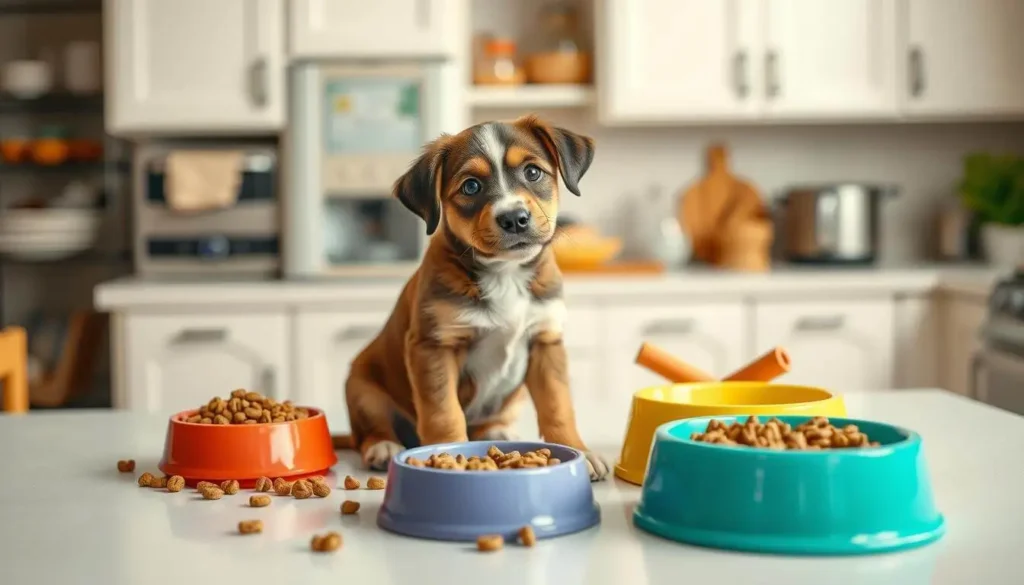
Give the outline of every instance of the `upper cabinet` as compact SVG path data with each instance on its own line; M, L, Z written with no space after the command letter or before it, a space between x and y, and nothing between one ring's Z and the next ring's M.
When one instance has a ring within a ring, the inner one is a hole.
M459 19L453 15L460 0L290 0L289 7L290 54L295 57L353 57L366 58L389 57L446 57L453 54L458 42L467 42L468 31L458 29Z
M252 133L273 131L283 127L285 114L284 0L105 0L104 9L107 64L107 130L113 134L165 132L187 133Z
M620 123L655 121L670 119L699 121L729 118L752 118L760 114L762 69L756 65L761 53L759 0L606 0L598 14L598 31L600 112L603 119Z
M768 0L764 3L765 13L766 48L763 58L765 76L764 91L767 115L774 118L803 117L879 118L897 116L896 26L896 0Z
M1024 68L1018 65L1024 50L1024 2L1015 0L749 0L602 0L597 21L599 111L601 122L612 125L730 121L939 119L1024 115Z
M953 116L993 116L1024 113L1024 33L1024 3L1019 0L908 0L908 11L906 108L908 112L924 117Z

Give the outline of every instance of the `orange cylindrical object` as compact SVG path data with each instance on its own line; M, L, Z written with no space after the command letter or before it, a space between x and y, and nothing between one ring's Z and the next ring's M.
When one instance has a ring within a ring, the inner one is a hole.
M723 379L723 381L753 381L768 382L789 371L790 367L790 359L786 350L780 347L775 347L744 367Z
M636 357L636 363L660 375L673 383L683 383L706 382L714 381L714 377L707 373L689 364L683 362L661 348L648 343L643 343Z

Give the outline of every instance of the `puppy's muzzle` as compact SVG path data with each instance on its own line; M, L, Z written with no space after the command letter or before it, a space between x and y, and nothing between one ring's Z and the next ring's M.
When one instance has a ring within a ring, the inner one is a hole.
M496 216L495 220L499 228L505 233L516 235L521 234L529 230L531 222L531 214L527 209L517 208L500 214Z

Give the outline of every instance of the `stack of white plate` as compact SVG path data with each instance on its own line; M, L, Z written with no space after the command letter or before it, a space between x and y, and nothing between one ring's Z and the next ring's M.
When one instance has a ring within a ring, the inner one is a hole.
M88 209L76 209L54 208L52 209L28 209L6 210L0 212L0 254L22 261L50 261L63 259L78 254L92 247L97 237L100 220L99 211Z

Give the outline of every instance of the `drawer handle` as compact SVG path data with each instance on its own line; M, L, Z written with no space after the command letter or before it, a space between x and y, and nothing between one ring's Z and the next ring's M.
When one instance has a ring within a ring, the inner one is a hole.
M336 341L353 341L370 339L377 335L380 330L380 326L362 325L353 325L347 327L339 332L336 337Z
M227 337L227 333L226 329L221 328L219 329L185 329L178 334L174 341L177 343L212 343L223 342Z
M691 333L695 326L694 319L672 319L658 321L648 324L641 333L645 336L651 336L677 334L684 335Z
M844 326L845 318L841 315L835 315L833 316L811 317L803 317L797 320L795 327L797 331L832 331L840 329Z

